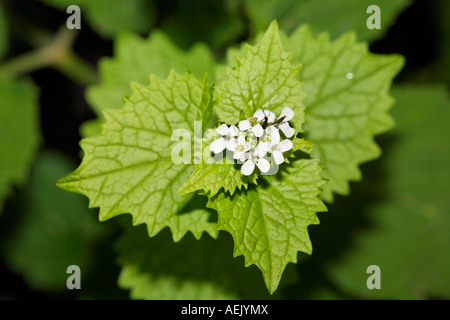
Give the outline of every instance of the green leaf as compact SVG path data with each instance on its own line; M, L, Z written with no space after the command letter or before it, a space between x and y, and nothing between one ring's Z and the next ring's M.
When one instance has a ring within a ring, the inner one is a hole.
M252 175L250 179L246 178L241 174L240 170L235 168L236 167L232 164L215 163L210 165L198 165L194 166L194 172L182 186L178 192L178 194L187 194L198 190L202 190L209 195L214 196L222 187L226 193L227 191L232 195L237 187L240 191L242 187L247 188L249 182L256 184L257 179L256 175Z
M329 181L325 187L322 197L331 203L334 192L345 195L349 194L349 182L361 179L359 164L379 157L381 151L372 137L388 130L394 125L388 111L394 101L388 92L393 78L403 66L403 57L396 55L381 55L369 53L366 43L357 43L354 32L346 33L331 43L327 34L314 36L309 27L303 26L295 31L289 38L285 38L284 44L287 50L293 52L292 61L303 65L298 78L303 82L307 96L304 101L308 108L305 129L306 139L313 143L312 157L321 159L325 168L324 175Z
M118 262L122 267L118 282L121 288L130 290L130 295L132 299L167 300L175 300L179 299L188 300L235 299L267 299L280 298L280 293L270 296L264 288L260 274L256 268L243 268L241 259L232 259L232 238L223 233L215 240L207 236L197 240L189 236L183 238L179 243L173 244L167 232L163 232L154 238L148 238L143 230L138 228L127 228L125 232L119 239L115 247L118 252ZM297 277L294 268L286 269L286 275L283 279L281 286L295 281Z
M249 183L257 184L257 175L254 174L249 177L243 176L239 168L232 164L220 163L214 162L216 163L210 164L194 165L194 171L182 186L178 192L178 194L187 194L199 190L203 190L206 195L213 196L222 188L223 188L225 192L229 192L232 196L237 187L240 191L243 188L247 189Z
M6 17L3 8L3 3L4 2L0 1L0 60L4 56L8 49L8 29Z
M293 144L293 148L290 150L284 153L286 163L291 163L289 162L293 160L291 158L295 159L300 157L300 155L297 151L301 151L303 153L301 156L303 158L310 155L312 151L312 147L313 147L312 143L302 138L293 137L295 138L292 140Z
M100 119L96 118L94 119L88 120L82 123L79 129L81 137L88 137L93 136L100 135L102 131L102 125L104 121Z
M175 145L171 135L176 130L185 130L192 138L194 131L194 121L208 120L201 117L209 112L211 105L211 89L207 82L206 76L199 82L191 73L180 75L173 70L166 80L152 75L149 86L134 84L132 95L126 101L124 108L119 110L113 109L104 111L106 122L101 135L82 140L81 145L85 155L79 168L69 175L59 181L58 185L67 190L81 193L89 197L91 207L100 207L100 219L105 220L123 213L130 213L133 217L133 224L147 223L149 235L153 236L166 226L171 228L175 241L179 240L188 230L190 225L199 224L198 229L213 233L208 212L204 210L183 214L183 208L193 196L177 196L176 193L192 171L192 164L176 164L172 159L172 149ZM189 144L189 150L191 141L182 141L182 145Z
M293 140L293 149L292 149L294 152L298 150L299 150L307 154L310 154L312 149L313 145L311 142L307 141L304 139L295 137Z
M288 106L296 113L291 122L297 131L301 132L304 119L304 106L301 102L305 95L302 91L302 84L296 79L300 70L300 66L293 66L290 61L292 56L284 51L279 35L277 24L274 20L261 40L254 46L246 45L245 57L237 58L238 66L233 69L231 65L227 71L228 79L219 84L216 91L217 99L215 106L215 111L220 121L229 124L235 124L239 122L239 117L242 109L246 117L251 117L257 109L268 109L279 114L284 106Z
M22 276L32 288L49 291L66 291L67 267L71 265L77 265L81 268L83 277L88 275L92 260L93 246L100 237L104 235L104 231L95 219L95 212L87 208L87 203L83 197L60 190L54 184L60 176L73 168L72 164L58 153L44 152L37 157L32 169L28 185L13 197L6 208L4 218L11 220L4 227L2 234L7 235L5 240L2 244L2 255L10 268Z
M75 2L71 0L40 0L48 4L65 11L71 5L78 5L81 11L82 17L86 19L92 27L104 37L113 37L120 32L127 31L142 33L148 32L153 24L157 15L155 7L151 1L143 0L130 0L126 1L104 0L79 0Z
M399 13L407 7L411 2L410 0L360 0L356 1L352 0L342 0L338 1L330 0L290 0L286 1L268 0L245 0L245 7L251 22L251 27L255 33L265 29L268 24L274 19L278 20L282 29L286 31L293 31L298 25L298 23L309 23L315 31L323 32L328 31L333 39L346 31L354 30L357 34L359 39L367 41L372 41L382 37L386 31L394 22ZM366 13L367 9L371 5L375 5L379 6L380 10L381 29L371 29L367 28L366 23L371 14Z
M392 112L397 124L388 141L393 143L387 150L382 168L386 170L374 176L369 186L381 185L388 196L383 198L369 208L368 214L371 219L371 229L357 235L350 250L343 257L327 267L327 271L337 286L347 292L364 298L387 299L403 299L450 298L450 252L448 248L450 241L450 202L448 197L450 169L448 165L450 154L450 146L445 140L450 114L450 102L448 93L444 86L406 86L394 87L393 94L397 102ZM368 290L366 286L367 277L366 268L371 264L379 265L381 272L381 290Z
M234 250L234 256L244 255L246 266L254 264L262 271L267 288L272 294L276 290L284 269L289 262L296 263L298 250L309 254L313 251L307 229L308 225L319 223L315 212L326 211L326 207L317 197L324 182L320 175L321 168L318 160L298 160L277 176L266 176L267 182L250 189L236 192L233 196L229 196L222 191L208 201L208 207L215 209L218 213L218 229L228 231L233 237L235 245Z
M0 207L1 209L4 197L8 195L12 184L20 184L24 182L28 172L28 167L38 146L39 141L38 114L38 93L36 88L31 81L23 79L12 79L0 77L0 153Z
M102 116L102 110L108 108L120 109L123 105L123 97L131 94L130 82L147 83L151 73L163 78L167 77L171 68L182 74L188 67L196 77L200 78L207 72L210 81L214 81L214 60L210 51L205 45L197 44L187 51L183 51L176 47L164 33L154 31L148 39L143 39L130 33L124 33L118 36L115 42L115 58L103 58L100 63L100 83L89 87L87 91L87 99L98 115Z

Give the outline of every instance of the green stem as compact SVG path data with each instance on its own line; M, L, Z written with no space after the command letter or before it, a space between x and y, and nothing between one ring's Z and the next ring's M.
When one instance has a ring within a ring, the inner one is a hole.
M44 46L36 49L32 51L13 58L0 65L0 74L6 74L12 76L18 76L29 73L42 68L52 67L58 70L74 81L85 86L90 85L97 82L97 72L87 63L73 52L71 48L73 44L76 35L76 31L70 30L63 26L56 34L51 42Z
M14 76L17 76L31 72L32 72L38 69L47 67L51 65L51 59L44 47L24 54L7 61L0 66L0 74L6 74Z
M73 81L77 83L81 84L85 86L91 85L98 82L98 78L97 73L94 69L72 51L67 51L65 55L56 63L55 63L53 67L65 75Z

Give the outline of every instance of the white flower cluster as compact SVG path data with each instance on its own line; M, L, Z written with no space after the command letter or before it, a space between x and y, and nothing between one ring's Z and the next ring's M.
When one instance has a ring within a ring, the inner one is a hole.
M233 152L233 158L242 161L241 173L247 176L253 173L256 165L262 173L266 173L270 170L269 153L273 158L274 162L279 165L285 161L283 153L292 149L293 145L292 141L288 139L281 140L280 130L286 138L291 138L296 131L290 127L289 122L294 116L293 110L288 107L284 107L279 118L275 121L276 117L274 113L268 110L259 109L254 113L253 117L239 122L239 129L234 125L228 126L224 123L216 129L220 136L210 144L210 150L216 154L221 152L226 149Z

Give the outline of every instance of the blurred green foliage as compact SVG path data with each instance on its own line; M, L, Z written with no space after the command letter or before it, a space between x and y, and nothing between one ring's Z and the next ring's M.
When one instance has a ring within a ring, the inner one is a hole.
M359 40L372 41L382 36L390 25L394 22L398 14L410 4L411 0L342 0L338 1L330 0L289 0L285 1L271 0L244 0L244 5L245 9L248 14L252 30L256 32L265 28L272 19L278 19L281 28L287 31L292 31L300 24L308 23L312 25L315 31L320 32L328 32L332 39L347 31L352 30L356 31ZM382 9L381 20L382 29L369 30L366 26L366 22L368 15L364 14L370 5L377 5Z
M0 77L0 211L5 197L11 193L11 185L19 183L23 185L27 178L28 167L32 161L40 139L38 119L38 90L34 84L28 79L24 79L16 80L4 77Z
M115 40L114 57L101 60L99 67L100 75L100 83L89 87L87 91L87 99L99 117L103 116L101 110L108 108L119 109L123 107L122 96L129 96L131 92L130 82L149 84L151 72L161 78L166 78L172 68L182 75L187 67L187 65L197 79L201 79L204 73L208 73L209 81L214 84L214 59L209 48L200 42L187 51L181 50L172 42L168 36L161 32L153 32L149 38L145 40L131 33L123 33Z
M448 93L443 86L403 85L392 90L397 102L392 112L396 120L396 127L389 135L393 141L382 161L386 164L385 176L374 177L371 181L372 185L382 185L387 198L373 204L368 210L368 214L374 227L355 236L351 250L346 253L336 262L327 266L327 271L339 287L353 294L364 298L387 299L424 299L434 297L449 298L450 289L450 251L448 247L450 240L450 203L448 199L450 168L447 164L450 157L450 145L442 142L441 138L447 127L447 120L450 116L450 105ZM373 263L381 268L381 290L367 290L365 283L368 276L365 272L365 268Z
M60 154L53 152L43 152L37 156L30 174L28 185L18 192L7 208L6 214L15 215L14 220L7 226L12 229L4 240L1 250L4 255L9 266L24 277L31 287L38 289L52 291L67 291L66 282L68 275L66 271L68 266L75 264L81 268L83 275L88 273L90 268L96 240L100 239L104 234L103 226L96 221L95 212L88 209L86 198L79 195L68 193L56 187L55 180L73 168L73 164Z
M40 0L46 3L64 11L71 5L75 5L79 6L82 13L90 24L101 36L114 38L119 33L123 31L130 31L140 33L146 33L154 23L157 15L152 1L142 0L129 0L125 1L103 0L79 0L75 1L69 0Z

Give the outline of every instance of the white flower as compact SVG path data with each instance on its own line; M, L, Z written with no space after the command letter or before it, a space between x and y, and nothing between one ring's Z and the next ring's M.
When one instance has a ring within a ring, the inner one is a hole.
M284 162L284 158L283 153L293 148L293 144L291 140L287 139L284 140L280 142L280 135L278 131L275 131L271 133L270 142L270 149L276 164L279 165Z
M239 122L239 129L243 131L249 130L251 128L252 131L256 137L260 137L264 134L264 130L260 123L264 120L265 116L264 112L260 109L259 109L254 113L253 117Z
M255 165L259 168L261 172L265 173L269 171L270 167L270 164L264 157L266 153L262 144L259 144L252 153L248 153L246 162L241 166L241 172L242 174L247 176L251 175L255 168Z
M238 160L244 161L245 159L246 152L250 150L251 146L251 143L246 141L246 139L244 136L240 135L237 139L233 138L230 140L227 146L227 149L233 152L234 152L233 158L236 159L240 159Z
M256 111L251 118L239 122L239 130L236 126L223 124L217 128L218 138L210 144L210 150L216 153L222 152L225 148L233 153L233 158L239 160L243 163L241 167L241 173L246 176L251 175L257 166L262 174L269 173L271 166L267 154L273 158L276 165L282 164L285 160L283 153L293 149L293 142L289 139L295 134L295 130L289 126L289 122L294 116L294 111L285 105L277 121L275 113L266 109L267 102L262 108ZM280 129L287 139L281 141Z
M282 121L279 123L278 127L284 134L287 138L289 138L293 136L295 132L296 131L292 128L291 128L288 122L289 121L293 118L294 114L293 110L290 108L286 106L287 107L284 107L278 120L284 117Z
M232 125L229 127L225 124L223 124L217 128L216 131L223 136L219 138L212 142L210 146L210 150L214 152L216 154L222 152L227 146L230 140L234 137L238 136L239 132L239 131L236 126Z
M278 128L273 125L271 125L265 129L265 131L266 137L270 137L271 133L276 132L274 131L278 132L279 131Z
M267 123L273 123L275 120L275 113L271 112L273 111L268 110L264 110L264 114L267 119Z

